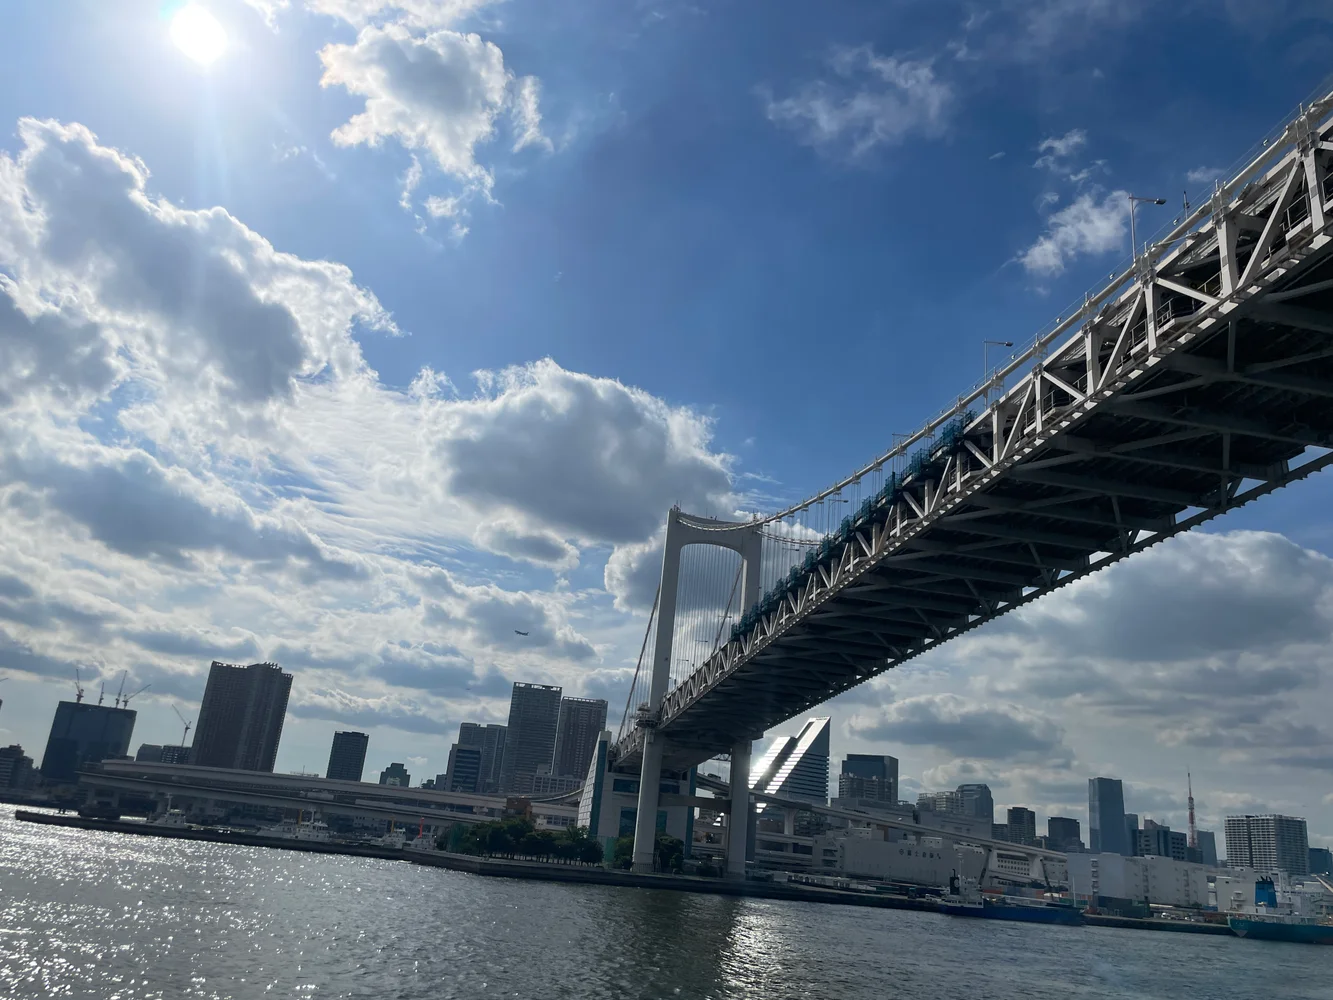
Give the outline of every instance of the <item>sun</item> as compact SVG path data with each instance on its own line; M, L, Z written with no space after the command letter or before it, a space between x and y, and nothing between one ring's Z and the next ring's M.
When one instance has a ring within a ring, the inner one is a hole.
M196 3L189 3L175 13L170 23L170 36L177 47L188 57L202 66L208 66L221 56L227 45L226 32L217 19L204 7Z

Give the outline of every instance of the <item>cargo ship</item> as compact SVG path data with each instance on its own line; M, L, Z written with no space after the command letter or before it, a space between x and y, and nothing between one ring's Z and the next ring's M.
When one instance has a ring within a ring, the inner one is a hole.
M952 916L1071 926L1082 925L1082 913L1072 905L1039 900L1030 900L1019 897L1006 897L999 899L987 899L982 897L975 879L958 877L955 873L949 879L949 891L941 897L939 912Z
M1302 894L1294 892L1283 874L1278 874L1276 881L1271 878L1259 879L1255 885L1255 896L1253 906L1244 906L1228 915L1228 926L1239 937L1257 940L1333 945L1333 922L1305 912L1309 902Z
M1306 917L1275 915L1248 914L1229 916L1228 921L1229 928L1238 936L1257 940L1333 945L1333 924Z

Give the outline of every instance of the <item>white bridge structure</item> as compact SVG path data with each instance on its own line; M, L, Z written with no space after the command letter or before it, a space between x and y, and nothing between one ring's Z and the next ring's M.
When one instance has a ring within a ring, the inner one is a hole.
M1031 346L936 419L848 478L789 510L737 524L670 511L660 588L611 764L621 772L638 767L635 865L650 866L661 771L682 772L714 756L729 755L732 768L728 871L743 872L751 742L771 727L1048 592L1333 464L1333 93L1307 104L1265 141L1244 167L1145 249L1136 247L1129 266L1034 339Z

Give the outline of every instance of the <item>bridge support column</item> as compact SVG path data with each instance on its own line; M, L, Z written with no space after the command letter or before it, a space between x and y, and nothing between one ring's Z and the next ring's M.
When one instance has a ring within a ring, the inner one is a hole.
M663 749L663 737L650 729L646 731L642 756L640 781L636 812L634 838L633 872L653 872Z
M750 740L743 740L732 746L730 775L731 795L731 806L728 819L726 854L726 871L729 878L745 879L745 872L750 812L750 772L752 745Z

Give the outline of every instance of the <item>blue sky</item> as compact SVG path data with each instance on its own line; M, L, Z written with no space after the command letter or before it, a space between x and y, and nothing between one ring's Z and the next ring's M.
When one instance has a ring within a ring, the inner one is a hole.
M334 726L369 727L372 767L407 758L418 776L441 772L458 720L502 720L509 679L547 680L621 704L641 632L656 529L672 501L704 514L773 508L821 488L913 429L981 377L984 339L1025 341L1121 263L1128 250L1123 192L1165 197L1169 205L1142 209L1141 236L1167 223L1322 82L1333 23L1328 2L1030 0L855 3L475 0L200 0L228 36L220 58L203 68L171 41L180 3L52 0L13 5L0 53L0 362L0 490L13 531L0 544L0 666L7 671L0 734L37 753L73 665L109 681L125 670L146 682L138 738L174 739L173 705L196 706L208 660L272 657L298 673L279 767L321 769ZM1149 813L1177 820L1187 764L1210 822L1237 808L1297 811L1328 841L1333 812L1279 733L1312 683L1302 679L1245 713L1244 671L1306 663L1321 686L1327 646L1293 623L1295 638L1184 643L1166 660L1141 628L1135 641L1076 652L1089 677L1141 670L1142 703L1052 688L1046 661L1018 662L1013 642L1073 658L1057 624L1101 602L1113 622L1153 580L1244 579L1160 625L1211 634L1210 615L1250 613L1282 584L1246 590L1263 567L1301 567L1290 603L1333 616L1329 482L1317 479L1217 523L1211 540L1181 543L835 703L835 750L883 748L928 786L983 774L1001 800L1078 815L1086 775L1123 773ZM1311 721L1301 744L1330 753L1327 727ZM1225 761L1210 742L1227 730L1246 734ZM1187 705L1171 693L1189 670L1203 671ZM972 737L981 718L998 723L983 751Z

